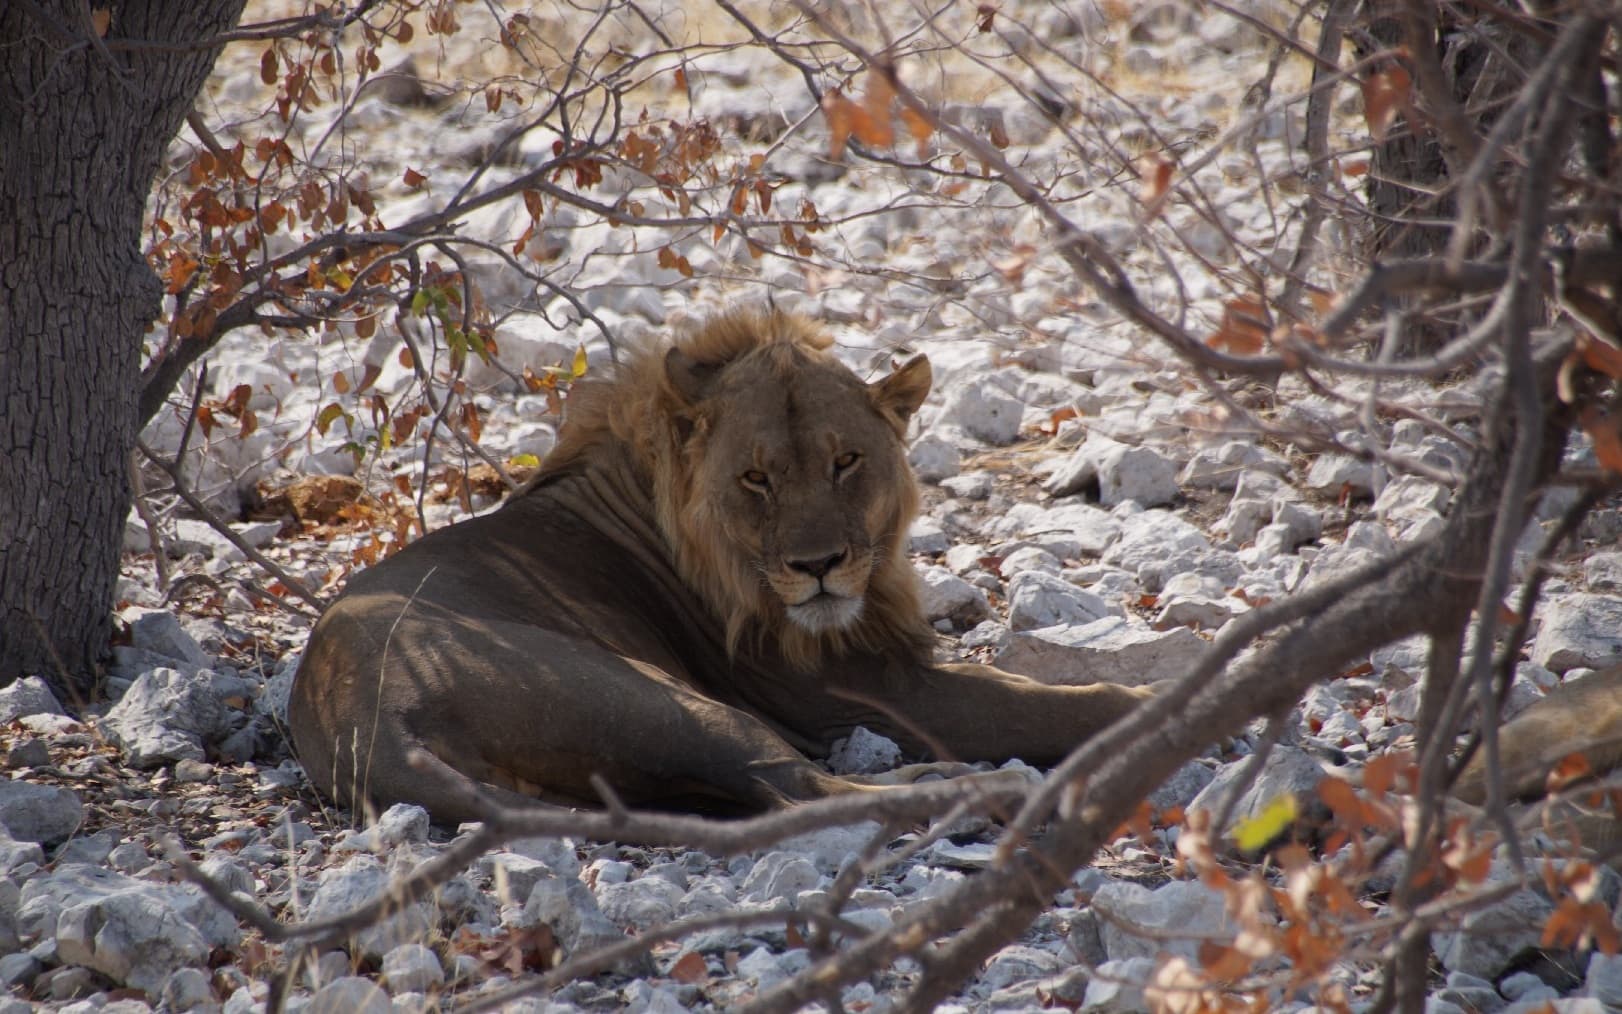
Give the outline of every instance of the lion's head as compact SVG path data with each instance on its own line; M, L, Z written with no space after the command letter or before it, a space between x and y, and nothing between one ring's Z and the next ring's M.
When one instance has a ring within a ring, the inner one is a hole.
M656 517L682 579L705 599L726 627L729 645L750 637L775 640L788 660L808 667L827 650L852 646L923 653L934 637L919 607L915 576L905 554L907 531L918 509L918 492L905 457L903 438L907 424L930 390L929 362L920 355L883 379L867 384L827 352L832 338L804 318L777 312L734 311L714 319L673 346L637 352L613 379L571 400L568 423L547 468L557 467L606 430L631 448L651 485Z

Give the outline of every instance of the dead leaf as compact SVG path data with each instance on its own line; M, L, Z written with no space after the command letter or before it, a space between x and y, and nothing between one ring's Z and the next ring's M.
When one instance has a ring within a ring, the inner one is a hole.
M670 977L679 983L692 985L704 982L709 978L707 964L702 955L696 951L688 951L674 963L670 971Z
M1264 350L1269 332L1265 306L1261 299L1254 295L1245 295L1229 301L1224 306L1221 322L1217 330L1206 339L1206 344L1212 348L1238 355L1258 355Z
M1163 209L1176 165L1169 159L1158 153L1150 153L1140 160L1139 172L1141 183L1139 199L1144 206L1144 219L1149 222L1156 218Z
M1366 121L1371 138L1377 143L1382 143L1399 113L1408 111L1411 107L1411 79L1409 73L1399 65L1393 65L1387 69L1371 74L1362 84Z

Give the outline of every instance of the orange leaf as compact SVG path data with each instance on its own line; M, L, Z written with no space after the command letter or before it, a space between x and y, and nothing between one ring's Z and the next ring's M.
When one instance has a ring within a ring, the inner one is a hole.
M858 107L838 91L830 91L823 98L822 107L830 133L829 158L834 161L841 161L849 137L853 129L853 120L858 111Z
M1175 166L1171 160L1157 153L1151 153L1143 158L1139 171L1142 184L1140 191L1140 201L1145 207L1145 220L1152 220L1158 215L1164 204Z
M1364 767L1364 785L1367 790L1377 796L1389 792L1396 784L1399 776L1410 776L1414 769L1414 759L1412 751L1389 752L1369 761Z
M929 151L929 141L934 131L933 127L927 118L909 107L904 107L900 113L903 123L917 146L917 157L921 160L927 159Z
M351 387L348 377L343 372L336 372L333 377L333 388L339 394L343 394L348 393Z
M1411 78L1407 71L1400 66L1393 66L1386 70L1375 73L1363 82L1362 89L1365 108L1365 117L1371 137L1376 143L1382 142L1399 112L1406 111L1410 105Z
M675 962L670 971L670 977L680 983L690 985L700 983L708 979L708 971L706 962L702 955L696 951L688 951Z
M1549 793L1557 792L1567 786L1592 774L1592 768L1586 757L1580 753L1572 753L1561 759L1550 771L1547 781Z
M853 126L853 133L865 144L881 147L892 145L894 138L891 109L894 102L895 92L888 78L883 71L874 70L869 73L860 113Z
M1268 332L1265 306L1259 297L1248 295L1228 301L1224 306L1222 319L1218 330L1206 339L1206 344L1213 348L1240 355L1257 355L1264 349Z
M1618 432L1618 425L1622 418L1608 415L1591 406L1584 410L1580 419L1582 427L1592 439L1596 456L1603 468L1614 472L1622 472L1622 436Z
M1595 371L1617 379L1622 379L1622 350L1609 342L1585 332L1579 335L1577 341L1577 348L1585 365Z
M106 37L111 22L111 9L104 7L93 9L91 15L92 26L98 37Z

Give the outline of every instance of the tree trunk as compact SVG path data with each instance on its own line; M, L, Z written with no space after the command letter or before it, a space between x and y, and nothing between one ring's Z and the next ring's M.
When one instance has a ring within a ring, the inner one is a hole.
M0 140L0 644L0 686L36 673L61 686L88 687L108 640L124 518L129 508L128 459L133 447L142 337L159 312L162 288L140 252L144 207L162 155L212 68L219 49L205 42L235 24L245 1L82 3L78 0L38 0L30 5L0 5ZM93 33L91 8L112 13L100 39Z

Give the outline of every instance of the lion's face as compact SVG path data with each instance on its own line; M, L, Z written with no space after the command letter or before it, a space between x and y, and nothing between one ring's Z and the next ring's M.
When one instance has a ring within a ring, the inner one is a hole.
M670 385L689 406L684 455L688 473L680 519L685 548L709 556L708 565L692 569L729 575L727 594L756 602L756 616L784 616L789 626L815 638L837 637L861 619L877 572L896 564L904 534L917 510L917 491L904 457L905 424L930 390L930 367L921 355L884 380L867 385L837 361L785 344L764 347L721 367L707 368L675 350L665 360Z

